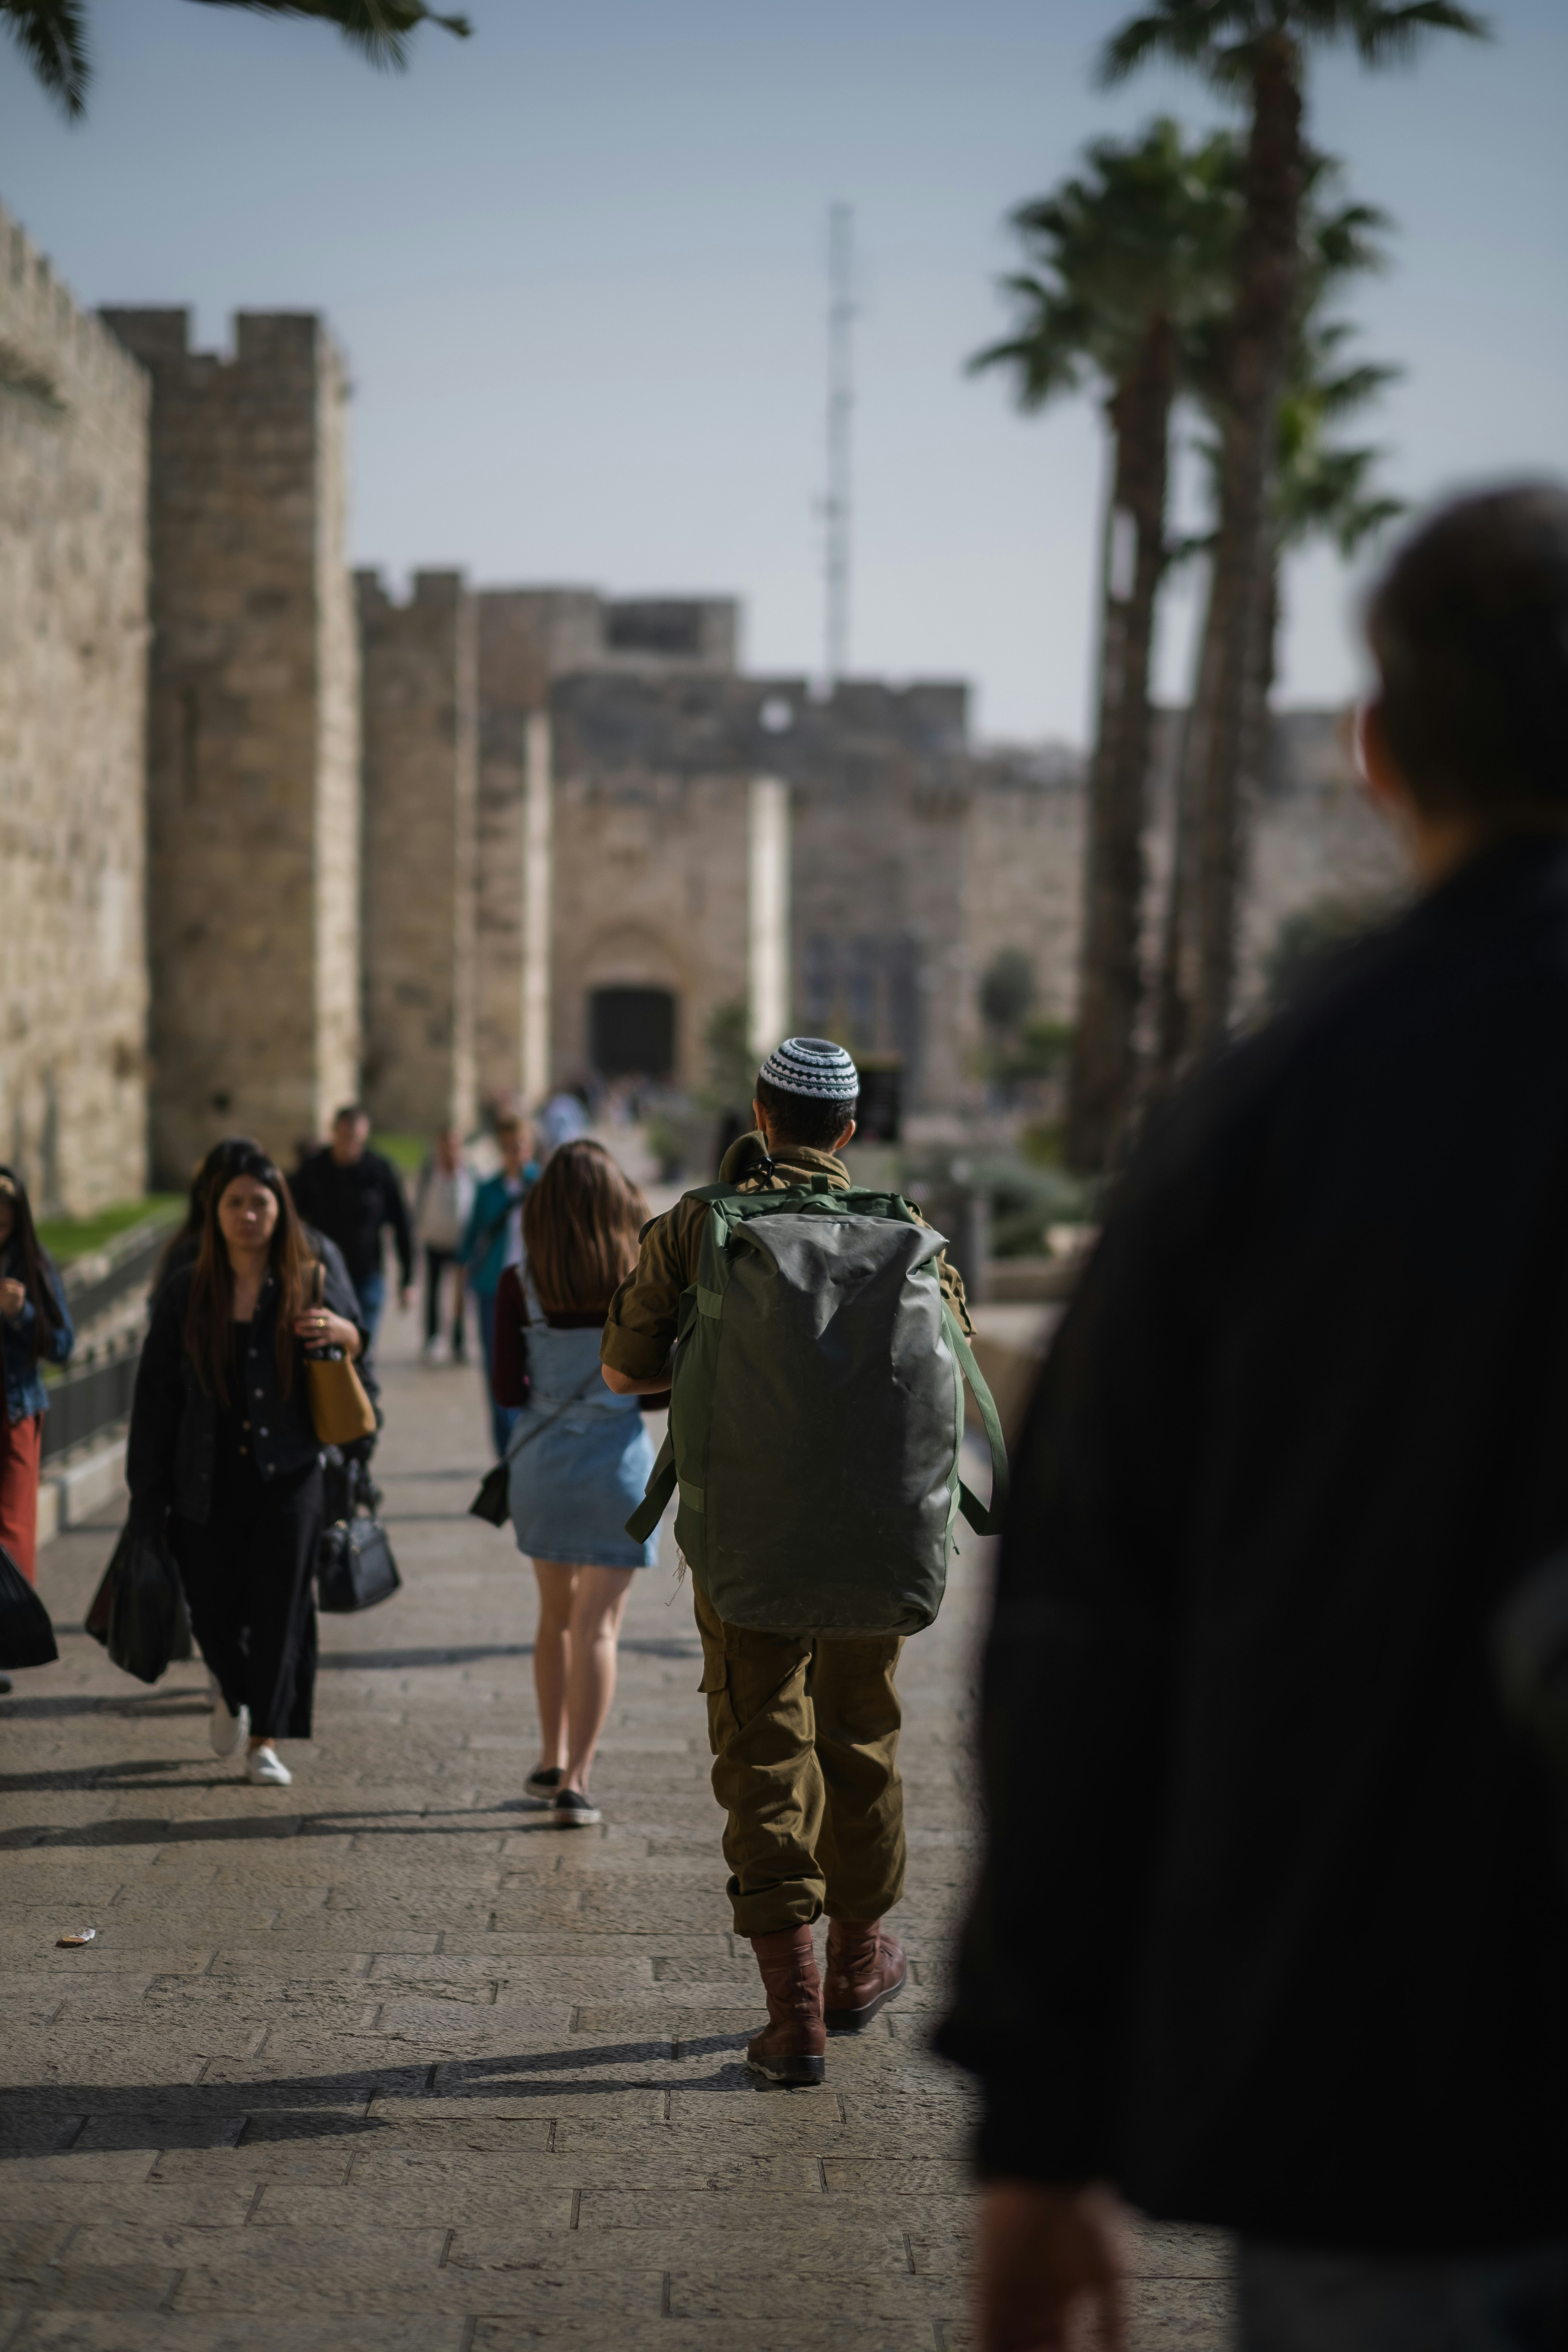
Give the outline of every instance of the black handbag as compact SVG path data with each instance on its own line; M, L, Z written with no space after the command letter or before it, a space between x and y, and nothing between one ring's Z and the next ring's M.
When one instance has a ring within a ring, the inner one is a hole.
M480 1487L468 1507L468 1514L498 1528L506 1524L510 1516L510 1459L503 1458L491 1466L483 1478Z
M383 1523L367 1514L359 1514L326 1526L319 1538L316 1560L317 1605L323 1613L353 1613L389 1599L400 1587L401 1580Z
M10 1554L0 1546L0 1669L23 1668L54 1662L58 1654L50 1620L37 1594Z
M121 1535L86 1621L86 1630L103 1642L114 1664L149 1685L158 1682L171 1663L190 1661L195 1652L183 1584L175 1562L163 1537L129 1522Z

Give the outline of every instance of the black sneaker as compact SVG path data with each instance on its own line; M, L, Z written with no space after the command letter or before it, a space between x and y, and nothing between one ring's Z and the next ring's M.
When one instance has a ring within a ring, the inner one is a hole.
M524 1796L545 1805L552 1803L562 1783L563 1767L535 1768L524 1782Z
M571 1828L596 1825L602 1821L602 1814L590 1798L582 1792L569 1789L562 1789L555 1796L552 1810L553 1822L557 1827Z

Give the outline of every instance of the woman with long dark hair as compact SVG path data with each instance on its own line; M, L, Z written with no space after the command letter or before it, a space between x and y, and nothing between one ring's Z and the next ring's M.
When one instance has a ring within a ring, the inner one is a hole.
M602 1819L587 1790L597 1743L614 1697L619 1627L634 1572L657 1562L658 1537L641 1544L625 1535L625 1522L642 1498L654 1457L636 1397L615 1397L600 1377L599 1343L611 1297L636 1260L647 1204L602 1145L578 1139L554 1151L522 1206L523 1266L507 1269L497 1296L493 1388L497 1403L518 1411L508 1444L511 1512L519 1549L531 1558L540 1592L533 1675L541 1726L541 1761L524 1786L562 1827L590 1826Z
M248 1739L247 1774L259 1785L287 1785L292 1776L275 1753L275 1738L310 1737L317 1644L311 1580L322 1517L321 1445L310 1412L306 1350L334 1346L357 1358L367 1342L352 1290L328 1265L321 1304L313 1303L318 1263L280 1171L258 1148L241 1142L212 1176L195 1263L174 1270L158 1294L138 1373L127 1458L133 1527L164 1537L179 1566L197 1643L220 1687L209 1735L216 1753L231 1756Z
M72 1350L74 1332L58 1271L37 1238L25 1182L13 1169L0 1165L0 1360L4 1374L5 1411L0 1416L0 1543L31 1582L36 1578L36 1533L43 1423L48 1404L41 1364L64 1364Z

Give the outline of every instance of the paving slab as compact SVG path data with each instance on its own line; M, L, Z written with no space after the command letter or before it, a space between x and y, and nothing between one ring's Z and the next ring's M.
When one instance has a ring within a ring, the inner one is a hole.
M967 2352L973 2097L926 2047L974 1847L972 1694L988 1548L965 1541L938 1626L908 1645L902 1675L911 1875L896 1924L912 1959L910 1987L867 2034L830 2043L827 2084L793 2095L754 2084L742 2060L763 2013L751 1950L731 1933L698 1682L700 1653L672 1552L633 1587L618 1694L595 1779L605 1825L561 1833L521 1793L535 1752L531 1680L533 1583L510 1537L466 1515L487 1460L483 1405L472 1370L419 1365L412 1322L392 1317L382 1340L389 1423L379 1458L404 1590L377 1612L323 1621L315 1739L286 1746L293 1786L255 1790L208 1749L203 1668L195 1661L143 1691L77 1628L117 1532L114 1514L64 1532L40 1554L40 1587L61 1632L59 1663L22 1675L0 1710L0 2352ZM1132 2288L1133 2352L1230 2344L1226 2248L1205 2232L1144 2230ZM86 1926L96 1942L67 1952L55 1937Z

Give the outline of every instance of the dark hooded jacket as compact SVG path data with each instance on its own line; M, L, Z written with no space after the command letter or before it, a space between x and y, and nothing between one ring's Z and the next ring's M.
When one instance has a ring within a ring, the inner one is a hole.
M985 2167L1048 2182L1109 2177L1150 2214L1325 2245L1452 2252L1562 2236L1568 2221L1568 1885L1548 1772L1500 1703L1493 1654L1498 1612L1521 1578L1568 1542L1568 847L1541 837L1506 843L1462 871L1187 1091L1139 1153L1047 1363L1018 1448L983 1691L989 1845L939 2047L982 2078Z

